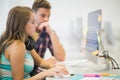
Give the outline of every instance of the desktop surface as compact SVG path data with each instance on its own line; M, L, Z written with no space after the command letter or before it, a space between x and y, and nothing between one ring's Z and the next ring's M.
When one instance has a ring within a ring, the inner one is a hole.
M73 74L72 76L64 77L47 77L46 80L120 80L120 70L112 70L111 68L110 73L113 73L119 72L119 76L118 73L116 74L118 75L114 74L110 75L108 71L108 73L93 73L79 74ZM104 76L99 75L101 74Z
M98 63L100 64L96 64L92 62L87 59L82 60L84 59L80 60L76 60L68 62L67 61L63 63L66 67L66 68L70 74L73 74L69 76L68 75L63 77L46 77L46 80L120 80L120 69L106 69L106 65L105 64L101 64L101 62ZM104 62L101 60L100 60L100 61ZM99 75L103 74L102 75L102 76Z

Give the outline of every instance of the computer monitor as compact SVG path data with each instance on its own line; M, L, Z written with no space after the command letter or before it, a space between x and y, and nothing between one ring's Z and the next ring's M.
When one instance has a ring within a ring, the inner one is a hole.
M100 35L101 23L102 13L101 9L97 10L96 10L92 12L88 13L88 28L86 36L86 50L94 55L98 55L98 53L100 49Z

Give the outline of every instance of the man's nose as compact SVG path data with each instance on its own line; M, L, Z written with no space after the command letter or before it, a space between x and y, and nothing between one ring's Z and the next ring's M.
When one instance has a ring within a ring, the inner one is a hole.
M48 21L50 19L47 17L45 17L45 21Z

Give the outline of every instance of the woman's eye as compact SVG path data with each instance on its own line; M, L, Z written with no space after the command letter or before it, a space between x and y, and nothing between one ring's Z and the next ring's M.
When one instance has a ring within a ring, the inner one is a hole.
M32 22L33 25L35 22Z

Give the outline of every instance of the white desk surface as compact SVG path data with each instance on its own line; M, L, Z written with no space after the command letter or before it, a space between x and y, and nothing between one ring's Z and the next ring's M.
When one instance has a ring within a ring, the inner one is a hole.
M102 73L108 73L116 75L120 75L120 69L117 69L113 70L115 69L110 69L108 70L106 66L106 64L101 64L101 63L97 65L96 65L93 63L89 62L86 60L82 60L78 61L80 60L77 60L69 62L64 62L65 65L67 69L70 73L71 74L82 74L91 73L89 74L94 73L92 74L96 73L95 74L99 73L97 74ZM112 78L104 77L100 77L94 78L96 77L84 77L79 80L120 80L120 76L119 78ZM57 77L58 78L54 77L46 77L46 80L71 80L71 77L67 77L63 78Z
M94 78L86 77L79 80L120 80L120 78L104 78L102 77L98 78ZM51 78L47 77L46 80L72 80L69 78Z
M119 77L83 77L80 79L79 80L120 80L120 74ZM64 77L64 78L61 78L61 77L47 77L46 80L76 80L76 79L73 79L72 77ZM118 74L117 72L119 72L120 73L120 70L110 70L110 73L114 72L113 73L117 73ZM72 78L72 79L71 79ZM78 79L77 80L78 80Z

